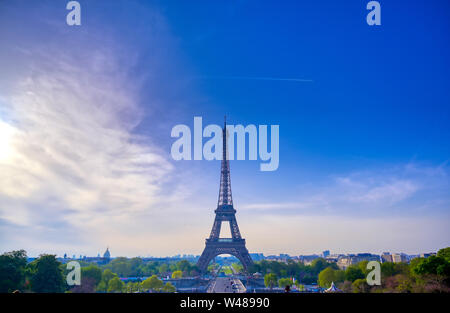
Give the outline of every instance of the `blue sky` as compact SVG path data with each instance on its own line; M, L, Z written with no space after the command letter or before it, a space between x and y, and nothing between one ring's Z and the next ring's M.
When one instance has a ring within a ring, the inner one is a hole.
M385 251L414 253L432 251L449 245L450 78L448 1L381 1L381 26L366 25L366 1L221 1L81 1L82 25L70 27L65 24L66 1L5 1L0 4L0 125L3 134L0 138L0 251L24 248L33 256L44 252L95 255L109 245L113 255L169 255L181 253L200 254L213 221L217 199L220 165L218 161L173 161L170 155L172 127L178 124L193 125L193 116L202 116L205 124L221 124L225 113L232 124L280 124L280 165L276 172L259 172L260 161L231 161L232 186L238 221L250 252L307 254L329 249L336 253Z

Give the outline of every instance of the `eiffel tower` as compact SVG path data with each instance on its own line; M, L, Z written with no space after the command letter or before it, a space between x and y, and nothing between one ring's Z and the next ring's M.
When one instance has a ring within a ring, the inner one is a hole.
M227 157L226 119L225 119L223 131L223 157L221 163L221 172L219 196L214 223L209 237L206 241L206 245L204 250L197 263L199 270L204 273L207 269L208 265L212 259L221 254L229 254L234 256L240 260L246 271L253 262L245 245L245 240L241 236L235 215L236 211L233 206L231 187L230 170L229 161ZM232 238L219 238L222 222L229 222Z

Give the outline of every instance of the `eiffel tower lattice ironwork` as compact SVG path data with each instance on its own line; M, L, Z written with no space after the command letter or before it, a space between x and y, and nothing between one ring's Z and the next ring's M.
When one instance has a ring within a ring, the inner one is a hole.
M235 215L236 211L233 206L232 194L231 190L230 167L227 152L227 144L226 119L222 133L223 139L223 155L221 163L221 172L219 196L217 209L215 211L216 215L210 236L206 241L206 245L204 250L197 263L198 268L201 272L205 272L211 260L217 256L223 254L229 254L234 256L240 260L246 271L253 262L245 245L245 240L241 236ZM232 238L220 238L220 233L222 222L229 222Z

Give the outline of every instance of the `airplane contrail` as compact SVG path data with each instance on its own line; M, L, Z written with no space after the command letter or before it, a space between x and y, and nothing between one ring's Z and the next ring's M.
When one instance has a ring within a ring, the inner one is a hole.
M204 79L213 79L234 80L255 80L276 81L282 81L301 82L313 82L313 80L309 79L291 78L287 78L267 77L257 77L237 76L201 76L195 78Z

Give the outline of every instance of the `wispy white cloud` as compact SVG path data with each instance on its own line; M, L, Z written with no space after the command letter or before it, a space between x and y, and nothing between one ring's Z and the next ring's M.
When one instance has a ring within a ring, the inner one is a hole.
M448 169L444 166L427 166L416 163L408 163L403 165L386 167L350 173L348 175L332 176L319 184L303 187L296 197L291 197L286 201L272 202L274 201L247 203L242 206L242 211L259 211L263 214L300 215L330 215L379 216L392 214L403 215L438 213L445 213L450 205L450 196L446 191L450 186L448 175Z
M101 51L97 52L76 67L54 55L39 60L39 67L33 70L32 75L21 81L16 93L4 99L6 105L3 109L10 128L14 129L8 144L14 153L0 161L1 180L0 196L4 201L20 203L28 202L30 206L8 210L3 207L1 213L4 220L32 227L43 212L38 206L55 207L55 211L42 216L47 222L58 215L74 224L82 225L99 216L129 214L147 209L158 201L158 192L174 168L157 147L151 144L151 138L133 134L133 129L139 122L141 117L135 94L126 88L127 83L121 75L122 69L114 66L114 59L106 54L99 58ZM69 214L59 214L64 207L71 210Z
M67 36L68 29L55 22L43 27L44 39L31 36L33 26L31 22L28 31L18 40L0 40L2 47L0 65L9 63L0 76L0 128L9 132L2 132L0 150L0 250L25 248L32 254L47 252L77 252L90 253L108 244L114 244L116 251L135 253L152 249L141 245L150 236L169 223L169 218L177 208L177 204L190 194L182 188L183 176L175 172L167 153L154 142L154 138L136 131L145 117L149 121L158 117L151 115L163 104L160 97L153 102L147 94L145 112L142 106L142 76L133 71L138 61L137 52L127 45L122 46L120 39L110 36L111 30L81 29ZM156 66L145 71L147 83L151 82L148 76L157 77L168 61L158 49L153 50ZM155 23L154 44L164 50L168 39ZM144 232L131 243L127 240L137 232ZM151 91L152 86L146 85L146 92ZM45 41L56 33L57 38Z
M399 201L403 200L409 197L419 190L419 186L413 182L405 180L397 180L395 181L386 183L379 186L368 188L368 190L358 195L350 196L349 200L356 202L369 203L384 201L391 203L395 203Z

